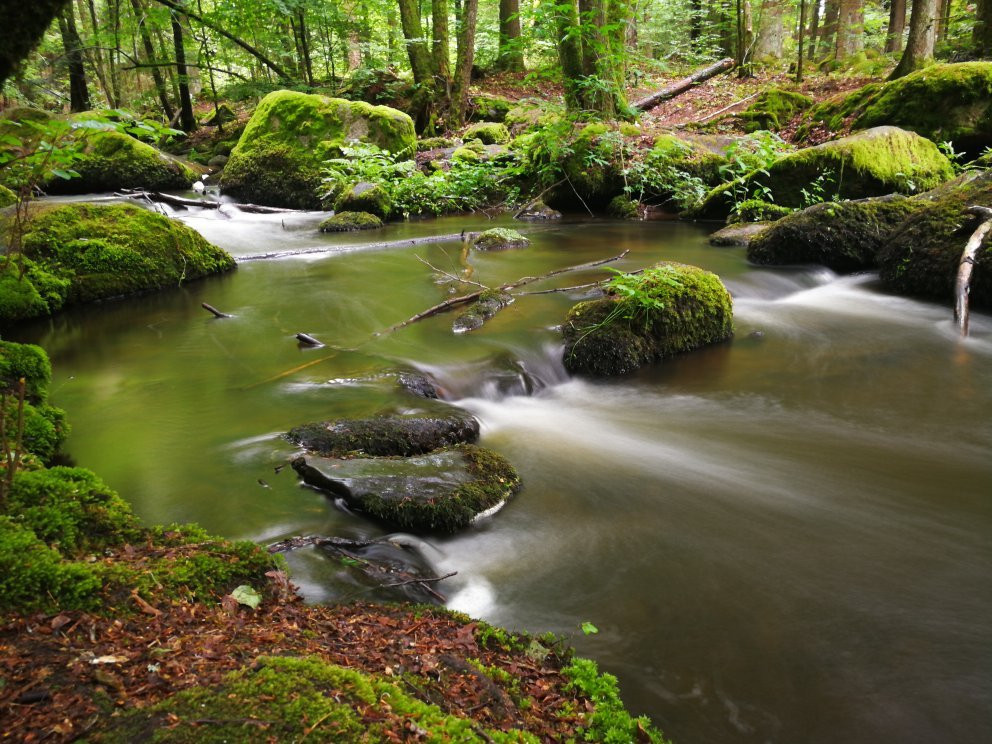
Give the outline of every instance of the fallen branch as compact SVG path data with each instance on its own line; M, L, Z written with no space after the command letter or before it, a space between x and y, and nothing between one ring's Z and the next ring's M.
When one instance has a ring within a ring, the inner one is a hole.
M385 249L437 243L461 241L464 233L454 233L435 236L430 236L419 238L356 244L336 245L329 245L325 247L288 251L282 251L270 253L235 257L235 261L242 262L261 260L267 260L319 253L325 253L345 250L366 249Z
M543 290L517 293L522 296L537 295L566 292L603 286L612 279L608 278L596 282L557 288ZM637 275L643 273L644 269L640 269L632 272L626 272L630 275Z
M967 208L966 213L980 216L983 220L970 237L961 256L955 287L956 298L954 316L958 324L962 336L967 338L969 331L969 301L971 282L977 254L992 226L992 209L980 206L972 206Z
M705 123L725 112L760 95L760 91L748 96L720 109L697 120L697 123Z
M221 207L232 207L244 212L266 214L292 213L302 211L292 209L272 207L261 205L211 201L186 198L155 191L124 189L117 194L135 199L142 199L154 202L161 202L180 209L190 208L215 209L222 211Z
M489 288L488 286L471 280L458 277L435 266L418 255L414 254L416 258L430 268L440 274L456 282L469 284L480 287L484 290Z
M730 58L725 58L682 79L652 94L633 103L632 107L640 111L647 111L661 102L675 97L689 90L696 85L732 68L734 64L734 60Z
M381 584L382 587L395 587L413 584L419 584L434 583L451 577L457 575L457 572L451 572L447 574L439 577L418 578L397 582Z
M223 313L211 305L205 302L201 303L201 307L206 310L213 314L217 318L228 318L233 317L229 314Z

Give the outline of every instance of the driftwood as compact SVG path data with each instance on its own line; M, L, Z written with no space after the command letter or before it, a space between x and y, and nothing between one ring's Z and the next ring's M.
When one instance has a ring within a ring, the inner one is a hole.
M201 307L206 310L213 314L217 318L228 318L233 317L229 314L223 313L211 305L205 302L201 303Z
M295 338L302 344L313 347L324 347L323 343L314 337L306 333L300 332L295 335Z
M233 207L243 212L265 214L295 213L301 210L272 207L261 205L211 201L185 198L156 191L152 191L125 189L118 193L123 196L136 199L142 199L154 202L164 203L180 209L190 208L215 209L219 210L223 207Z
M982 245L985 238L992 228L992 209L980 206L971 206L965 212L982 217L982 222L969 238L962 254L957 275L955 289L956 297L954 315L959 327L962 336L967 337L969 332L969 300L971 281L978 251Z
M734 67L734 61L730 58L726 58L696 72L691 75L633 103L632 107L640 111L647 111L661 102L675 97L689 90L694 86Z
M378 336L398 330L420 320L433 316L452 308L472 302L478 299L483 292L488 291L484 289L461 296L448 299L376 334ZM496 290L505 292L533 282L553 277L564 273L591 268L619 260L626 256L629 249L616 256L601 260L555 270L539 276L524 277L515 281L499 286Z

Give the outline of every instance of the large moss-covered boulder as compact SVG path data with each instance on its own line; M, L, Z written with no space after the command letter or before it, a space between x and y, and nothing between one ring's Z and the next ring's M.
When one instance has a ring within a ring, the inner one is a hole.
M786 124L799 113L811 107L814 102L813 98L801 93L777 88L772 88L761 93L754 102L743 112L736 115L737 120L741 122L745 131L750 132L761 130L778 130Z
M979 219L966 213L967 207L974 205L992 207L992 170L979 173L967 173L948 183L912 200L918 208L889 235L878 251L878 264L882 281L889 288L900 293L931 299L953 305L955 280L962 252ZM973 307L992 308L992 252L987 241L977 254L970 295Z
M726 217L737 204L758 194L784 207L799 207L812 198L823 200L832 198L857 199L894 193L917 193L933 188L953 175L952 165L934 143L916 134L895 127L883 126L785 155L766 169L756 171L712 190L689 216L712 219Z
M512 495L519 485L519 478L511 465L497 453L471 445L460 445L413 457L333 459L325 458L297 458L292 465L306 483L345 500L349 506L376 519L406 530L452 532L466 527L479 515L498 506Z
M514 102L500 96L489 94L477 94L469 97L469 118L474 121L497 122L504 122L510 110L515 106Z
M232 257L180 222L131 204L102 205L75 203L39 205L31 210L22 242L26 272L11 268L0 274L0 287L19 300L10 304L5 295L0 302L0 322L53 313L65 305L92 301L168 287L234 268Z
M578 303L569 310L562 328L565 343L564 363L569 372L600 376L625 374L647 364L729 338L733 332L732 301L729 293L716 275L697 267L665 261L636 276L618 277L608 289L607 297Z
M782 265L808 263L821 264L837 272L850 272L874 268L878 250L895 228L920 207L913 199L894 195L866 200L822 203L789 215L775 222L747 243L747 257L751 262L763 265Z
M221 181L221 190L245 201L292 208L316 209L321 205L316 192L320 184L320 170L324 160L340 155L340 147L350 141L370 142L392 153L413 153L417 150L413 120L403 112L384 106L283 90L270 93L259 104L247 125L225 168Z
M466 142L470 140L478 140L487 145L496 144L505 144L509 142L510 138L509 130L501 123L487 121L470 125L464 132L462 137Z
M649 165L656 170L674 169L700 179L707 185L716 185L721 180L720 167L727 162L726 157L705 144L701 138L688 138L678 137L672 134L663 134L656 137L648 158Z
M810 110L799 132L800 136L808 136L818 128L832 132L843 131L847 128L862 129L884 125L893 125L915 132L936 142L951 140L957 149L977 152L992 144L992 62L964 62L966 63L933 65L892 81L870 84L852 93L837 95Z
M445 407L443 412L432 415L415 414L403 415L385 414L366 419L344 419L307 424L292 428L287 435L291 441L316 454L336 457L352 453L376 456L409 456L423 454L438 448L463 443L474 443L479 437L479 423L475 418L459 409Z

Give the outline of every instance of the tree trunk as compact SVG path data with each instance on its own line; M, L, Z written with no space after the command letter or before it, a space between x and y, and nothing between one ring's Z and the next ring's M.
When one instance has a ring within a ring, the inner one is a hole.
M747 78L752 77L754 42L755 41L753 23L752 8L750 0L740 0L740 34L739 67L738 74L740 78Z
M910 29L905 49L899 63L888 79L896 79L933 63L938 0L914 0L910 20Z
M700 39L702 27L702 0L690 0L690 40L694 42Z
M461 127L464 123L468 97L468 89L471 78L471 72L474 61L475 41L478 7L478 0L464 0L462 17L458 32L455 74L452 83L452 91L447 124L452 128Z
M891 53L899 52L902 48L906 17L907 0L890 0L890 10L888 28L884 52Z
M75 18L71 2L65 8L59 17L59 25L68 66L70 87L70 111L75 112L85 111L91 108L84 64L82 46L75 23Z
M519 13L519 0L499 0L499 45L496 66L499 71L520 72L524 70L524 59L521 44L521 27Z
M306 22L304 9L301 7L297 13L297 32L299 36L302 59L302 68L307 82L312 88L314 81L310 48L308 26Z
M130 0L135 15L139 32L144 49L147 63L152 64L157 62L155 51L151 36L148 30L144 9L141 4L140 0ZM151 72L152 76L163 112L166 120L171 121L174 116L174 111L169 99L164 78L159 67L152 67Z
M796 68L796 82L799 83L803 82L804 46L804 42L807 8L807 4L806 0L800 0L800 6L797 30L798 34L798 44Z
M992 56L992 0L978 0L975 13L976 17L973 29L973 44L976 54L981 57L987 57Z
M176 13L172 13L171 17L178 83L180 107L180 128L186 132L193 132L198 126L194 115L190 90L188 70L186 64L184 34L180 16Z
M52 22L69 0L22 0L4 4L3 22L0 26L0 86L4 83L13 72L16 67L31 51L40 40Z
M862 52L864 48L864 0L840 0L839 5L835 49L835 60L845 60Z
M432 90L434 71L432 60L426 43L421 24L417 0L398 0L403 33L406 43L409 59L415 82L420 85Z
M826 0L825 8L818 41L817 46L821 57L827 57L834 48L835 37L837 30L840 7L841 0Z
M448 21L448 5L447 0L432 0L432 38L434 67L439 78L447 84L450 79L450 39Z
M632 108L642 111L647 111L661 102L675 97L687 91L697 85L721 73L733 68L734 60L726 58L696 72L646 97L631 103Z
M758 32L755 44L754 58L759 59L781 59L783 55L784 34L784 20L785 4L784 0L763 0L761 7Z
M806 55L806 59L811 61L815 59L815 54L819 32L820 10L820 0L812 0L810 8L808 12L809 17L808 43Z
M559 59L563 72L566 106L573 111L590 110L607 119L615 118L626 112L627 106L624 91L625 35L624 22L629 16L630 7L628 0L578 0L578 5L573 1L555 5Z
M118 103L108 79L107 69L104 65L104 50L96 48L90 50L91 62L103 92L111 108L116 108ZM88 14L93 41L93 46L100 47L99 30L94 0L88 0L87 6ZM112 65L112 52L108 49L106 53Z

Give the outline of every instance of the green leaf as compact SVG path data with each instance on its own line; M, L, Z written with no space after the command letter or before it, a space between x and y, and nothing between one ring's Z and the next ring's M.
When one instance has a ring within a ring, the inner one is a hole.
M240 585L232 591L231 596L240 604L248 606L254 610L258 608L262 600L261 595L249 585Z
M69 170L59 169L52 169L51 173L61 179L68 180L74 177L79 175L77 172Z
M600 631L595 625L590 622L586 621L581 624L580 627L582 631L585 635L591 635L596 634Z

